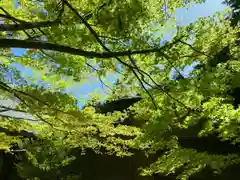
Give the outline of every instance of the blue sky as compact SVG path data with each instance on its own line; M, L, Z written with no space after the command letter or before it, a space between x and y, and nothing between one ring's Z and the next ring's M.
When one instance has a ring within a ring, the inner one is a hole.
M202 4L194 4L189 7L191 8L179 8L176 10L177 24L177 25L184 26L188 25L188 24L193 22L197 20L198 18L203 17L212 16L215 12L219 11L223 11L226 7L227 6L222 4L223 0L206 0L206 2Z
M219 11L223 11L226 7L226 6L222 4L222 0L207 0L206 3L202 4L194 4L192 5L188 8L180 8L176 10L176 15L177 25L181 26L185 26L195 21L199 18L213 15L215 12ZM104 94L105 89L103 89L102 85L96 77L95 78L91 78L91 82L82 85L76 84L70 89L67 89L66 92L72 94L81 101L79 103L80 108L84 103L83 99L87 99L89 98L88 94L99 88L99 91L103 96ZM30 69L27 69L20 65L16 64L13 65L18 69L24 74L28 76L32 76L32 73ZM19 56L24 55L25 51L24 49L17 48L13 48L12 50L14 54L15 55ZM107 78L108 83L110 81L115 81L117 77L112 74ZM187 76L189 71L193 70L191 66L185 68L183 74ZM168 40L171 38L169 34L165 36L165 39Z

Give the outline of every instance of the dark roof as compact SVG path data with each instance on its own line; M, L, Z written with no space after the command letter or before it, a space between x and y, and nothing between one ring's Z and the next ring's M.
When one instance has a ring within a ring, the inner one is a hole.
M143 98L139 96L135 96L135 97L124 98L116 100L111 101L107 101L101 104L96 105L97 112L100 113L105 113L117 111L121 111L121 112L126 109L133 105L134 104L142 99Z

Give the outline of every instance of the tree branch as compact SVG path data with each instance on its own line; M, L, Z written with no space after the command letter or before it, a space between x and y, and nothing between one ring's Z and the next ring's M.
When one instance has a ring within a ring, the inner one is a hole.
M5 83L0 81L0 89L1 89L11 94L15 97L22 102L22 101L19 95L22 95L26 97L31 98L31 100L34 100L38 102L42 105L48 106L48 108L54 110L54 111L62 113L73 116L73 117L77 117L77 116L70 113L66 111L64 111L54 108L50 107L52 106L46 102L45 102L39 98L32 95L28 93L12 88ZM27 113L31 114L30 112Z
M66 5L74 12L88 29L92 34L95 38L98 43L103 47L103 49L110 53L114 53L114 58L118 60L117 61L129 68L133 72L135 76L137 75L134 69L137 69L137 71L147 75L152 81L152 82L156 84L159 89L159 85L154 81L150 75L140 69L130 65L121 60L118 56L122 56L121 55L115 54L117 52L111 52L110 49L107 48L101 40L98 35L94 30L88 23L78 12L75 8L74 9L70 3L66 0L63 0ZM149 50L138 51L138 53L134 53L130 51L126 51L132 53L128 53L127 56L129 57L134 54L145 54L154 52L159 52L167 47L171 46L177 43L181 40L182 37L180 37L180 38L164 47L156 49L156 48ZM161 87L160 89L164 92L171 98L181 104L188 109L189 109L188 107L178 100L176 99L163 89ZM153 98L150 95L151 99ZM137 78L139 78L138 75ZM136 50L135 52L137 52ZM141 81L140 83L142 83ZM155 104L154 105L155 107Z
M1 109L0 112L5 112L3 110L7 111L12 111L24 113L29 113L27 111L21 110L16 109L12 108L6 106L0 105L0 108L4 108L2 111Z
M8 15L2 14L0 12L0 17L5 18L3 19L7 19L21 23L28 23L26 21L18 19L7 14ZM1 7L0 9L2 9ZM5 10L4 12L6 12Z
M25 23L26 21L18 19L10 15L4 8L0 7L0 9L7 15L1 14L0 13L0 17L2 17L6 19L13 20L11 21L16 21L21 23Z
M0 17L2 17L6 19L13 20L11 21L22 23L20 24L0 24L0 31L14 31L30 29L36 28L47 27L55 25L59 23L60 23L60 19L64 11L64 4L62 0L61 3L59 3L60 8L59 13L56 19L57 20L52 21L34 22L28 22L21 20L18 19L10 15L4 8L0 7L0 9L7 15L1 14L0 13Z
M85 62L87 66L88 66L94 70L94 72L95 70L98 76L98 78L102 85L102 88L104 86L108 88L109 90L113 91L112 88L111 88L106 84L104 83L101 77L101 75L98 69L95 68L90 64L86 62Z
M33 22L29 22L22 20L16 18L10 15L4 8L0 7L0 9L7 15L1 14L0 13L0 17L4 17L3 18L11 20L17 24L18 23L26 24L31 23L35 23ZM62 1L58 4L57 8L59 8L58 10L59 12L57 18L53 21L45 21L45 23L48 22L54 22L59 23L60 21L60 19L64 11L64 2L61 0ZM45 35L44 32L39 28L41 27L37 27L38 30L44 35ZM25 31L23 28L22 30L29 36ZM40 23L42 22L38 22L36 23ZM35 32L33 28L32 30Z
M80 49L74 48L67 46L54 44L45 42L37 41L24 40L10 39L0 39L0 48L27 48L40 49L51 50L60 52L67 53L75 55L78 55L86 57L105 58L115 58L118 56L127 56L137 54L146 54L158 52L162 49L159 48L156 48L141 50L126 51L112 52L105 52L99 53L92 51L85 51Z
M161 54L168 62L172 67L172 69L173 67L175 71L184 79L184 77L180 71L176 68L170 59L170 57L166 54L162 52L160 52Z
M56 20L58 21L51 21L35 22L27 22L19 24L0 24L0 32L3 31L13 31L24 30L37 28L53 26L53 25L57 25L60 21Z
M0 13L0 17L2 17L6 19L8 19L14 22L15 24L20 23L28 23L26 21L20 20L10 15L4 8L0 7L0 9L7 15L1 14ZM23 30L26 35L30 38L31 36L24 30ZM35 30L33 29L32 30L35 34Z
M186 45L190 47L190 48L196 52L204 55L208 57L211 57L204 52L202 52L193 47L192 45L185 42L181 40L178 41L181 42L181 43Z
M140 83L146 93L147 93L151 100L156 110L157 108L158 110L158 107L152 95L146 88L143 83L144 81L145 83L144 79L144 75L141 73L140 73L139 69L135 63L131 56L129 56L129 60L131 61L133 65L140 74L142 77L142 81L134 69L132 69L132 71Z
M98 35L94 30L88 23L78 12L75 8L73 8L71 4L69 4L67 0L63 0L66 5L78 16L83 23L88 29L92 34L96 40L102 47L105 50L110 53L113 53L101 40ZM145 87L143 83L134 69L135 67L128 64L121 60L118 56L121 56L116 54L114 57L117 61L126 66L132 71L136 78L137 78L144 89L150 97L152 101L155 108L157 108L157 106L154 100L154 99L147 89ZM132 52L127 54L130 59L131 59Z
M166 21L167 19L167 15L168 17L167 10L167 4L166 0L164 0L164 10L166 20L165 18Z
M9 109L2 109L1 111L0 109L0 113L9 111Z
M0 117L4 117L9 119L22 120L35 121L39 122L43 120L40 119L33 119L21 117L17 117L8 115L3 114L5 115L1 114L0 113Z

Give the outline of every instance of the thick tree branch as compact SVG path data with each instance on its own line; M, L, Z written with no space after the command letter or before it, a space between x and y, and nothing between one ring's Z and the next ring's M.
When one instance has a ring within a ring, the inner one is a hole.
M24 30L37 28L48 27L55 25L56 25L60 22L58 21L44 21L42 22L27 22L19 24L0 24L0 31L13 31Z
M0 7L0 9L7 15L1 14L0 13L0 17L11 20L12 21L16 23L16 24L18 23L27 24L31 23L35 23L36 22L29 22L22 20L16 18L10 15L4 8ZM62 0L58 5L57 7L58 11L58 15L56 19L53 21L37 22L36 23L42 23L51 22L51 24L58 23L60 23L60 19L64 11L64 4ZM42 31L40 27L33 27L36 28L44 35L45 35L43 31ZM25 29L20 29L22 30L29 36L26 32ZM34 32L35 32L33 28L31 28Z
M15 22L19 22L21 24L0 24L0 31L13 31L24 30L38 28L47 27L59 24L60 22L61 15L63 14L64 10L64 5L62 1L59 6L60 6L58 15L56 19L57 20L52 21L34 22L28 22L21 20L18 19L12 16L5 10L1 7L0 9L7 15L1 14L0 13L0 17L11 20Z
M27 22L16 18L10 15L4 8L0 7L0 9L7 15L1 14L0 13L0 17L2 17L6 19L8 19L12 21L16 24L21 23L27 23ZM23 30L26 35L30 38L31 36L24 30ZM35 30L33 29L32 30L35 34Z
M119 56L125 56L137 54L146 54L151 53L158 52L162 49L156 48L141 50L125 51L113 52L105 52L99 53L92 51L85 51L80 49L74 48L67 46L54 44L45 42L37 41L24 40L8 39L0 39L0 48L28 48L41 49L50 50L77 55L87 57L106 58L113 58Z

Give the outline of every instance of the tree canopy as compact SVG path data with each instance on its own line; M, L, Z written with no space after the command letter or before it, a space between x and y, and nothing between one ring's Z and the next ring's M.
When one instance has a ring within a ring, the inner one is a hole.
M79 157L79 153L107 155L116 158L134 157L141 152L142 162L136 165L137 173L144 177L152 177L156 174L182 179L187 179L207 169L219 175L224 169L240 163L239 148L240 98L239 67L239 23L234 15L230 18L226 18L232 12L238 12L237 0L234 11L227 9L212 16L201 18L187 26L176 25L175 9L190 6L194 3L204 3L204 0L144 0L124 0L120 1L106 0L20 0L16 1L0 0L0 46L1 50L0 81L1 101L11 100L13 106L1 103L0 118L0 163L5 154L13 154L18 157L16 165L19 178L28 179L84 179L80 172L73 175L64 172ZM64 92L76 84L85 84L91 76L97 77L107 92L103 104L101 95L97 92L92 94L83 109L78 106L79 99ZM18 64L31 69L33 73L32 77L25 78L13 64ZM116 83L105 83L112 74L117 75L118 79ZM24 48L24 55L16 55L13 48ZM187 77L183 73L184 69L191 65L193 69ZM163 40L172 31L170 40ZM13 113L21 113L25 116L17 117ZM0 166L0 173L4 166L4 161Z

